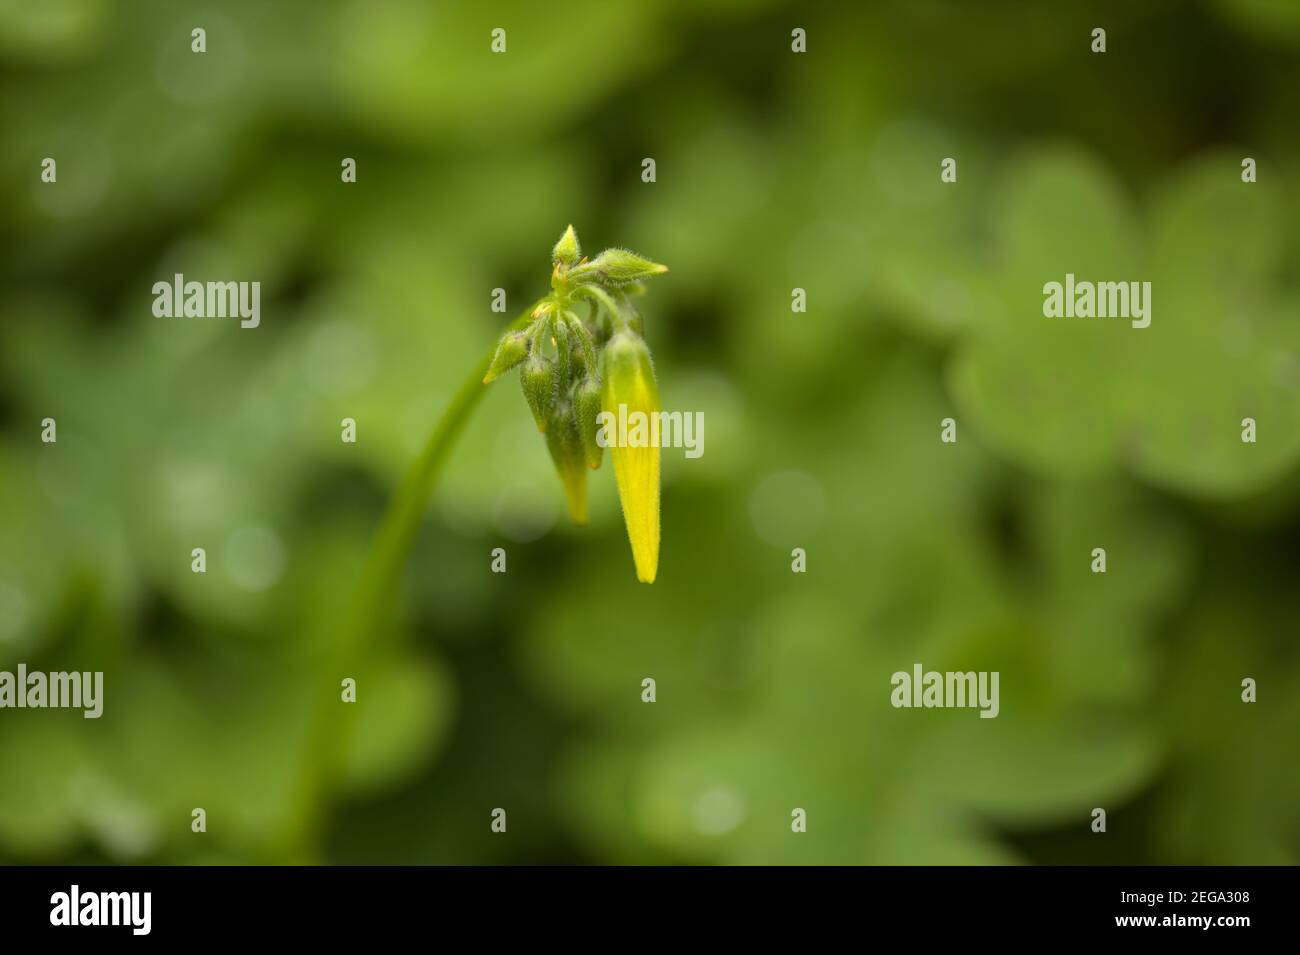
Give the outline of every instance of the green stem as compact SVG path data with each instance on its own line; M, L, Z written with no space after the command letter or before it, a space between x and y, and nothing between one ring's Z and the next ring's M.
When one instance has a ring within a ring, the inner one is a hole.
M322 667L322 693L313 713L303 776L296 802L302 826L298 833L297 855L311 854L319 843L325 816L325 801L338 778L349 741L350 721L343 719L345 705L341 699L341 679L358 674L364 652L384 643L396 628L395 607L401 576L429 501L448 456L487 389L483 381L495 352L496 343L460 386L388 506L370 549L352 605L328 644ZM529 323L538 300L507 327L505 332L521 329Z
M577 293L598 304L610 317L615 329L626 327L627 322L618 303L609 294L599 287L591 285L583 285L578 288Z

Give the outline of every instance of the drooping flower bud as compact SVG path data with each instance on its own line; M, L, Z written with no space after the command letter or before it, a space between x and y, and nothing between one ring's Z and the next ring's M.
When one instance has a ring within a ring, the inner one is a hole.
M621 330L611 338L603 353L603 381L602 410L611 413L617 421L637 422L640 415L644 425L617 436L612 443L611 452L619 495L639 581L652 583L656 578L660 537L660 450L650 438L660 404L649 351L644 341L630 330Z
M585 454L586 465L592 469L599 469L603 456L603 449L596 439L599 429L597 419L602 407L602 389L600 381L594 377L588 376L574 387L575 418Z
M521 368L520 379L523 392L540 431L545 433L550 415L555 403L556 381L554 362L543 355L535 339L529 355Z
M565 320L558 316L548 325L554 342L556 350L556 366L558 390L562 393L567 391L571 376L572 360L572 351L571 334Z
M556 404L546 432L547 447L562 483L570 516L575 524L585 524L588 518L587 499L587 472L582 444L571 404L566 400Z
M512 331L506 333L499 342L496 352L490 364L483 383L488 384L509 371L526 358L528 353L527 335L521 331Z

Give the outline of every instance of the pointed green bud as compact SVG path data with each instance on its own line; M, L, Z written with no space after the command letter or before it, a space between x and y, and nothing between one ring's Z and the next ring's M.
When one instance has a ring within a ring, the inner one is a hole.
M574 388L575 416L585 455L586 465L593 470L600 467L603 455L603 449L596 439L599 429L597 418L602 409L602 387L598 378L589 375Z
M528 356L527 335L522 331L513 331L505 334L500 341L483 382L488 384L511 370Z
M540 432L546 432L547 422L555 403L556 381L554 363L540 354L540 349L534 349L522 367L520 375L522 389Z
M573 266L581 259L581 249L573 226L570 224L553 249L553 263L558 265Z
M593 260L575 270L575 277L584 278L588 273L593 274L606 285L619 286L635 282L648 277L663 274L668 271L668 267L651 261L624 249L615 248L606 250Z
M572 407L568 401L562 401L555 406L546 434L547 446L563 486L570 516L575 524L585 524L588 518L586 462Z

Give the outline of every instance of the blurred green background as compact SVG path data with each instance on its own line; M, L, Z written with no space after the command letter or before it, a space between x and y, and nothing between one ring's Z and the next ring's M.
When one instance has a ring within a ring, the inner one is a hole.
M1300 174L1300 6L1292 2L794 4L707 0L570 3L2 0L0 26L0 668L105 670L105 713L0 710L0 860L14 862L279 863L1294 863L1300 860ZM390 620L376 619L351 673L335 672L327 634L351 595L384 506L460 381L519 308L547 289L550 246L571 221L588 251L622 244L672 267L642 305L666 408L705 412L705 456L665 452L660 580L637 585L608 464L593 475L591 526L568 526L558 480L513 381L488 393L432 499ZM1070 271L1082 278L1153 281L1153 325L1043 319L1041 287ZM173 275L262 282L262 327L152 317L152 284ZM999 670L1002 714L891 708L889 675L918 661L935 670ZM341 677L358 679L358 702L338 716ZM958 183L939 183L940 159L958 158ZM1089 52L1092 27L1108 29L1108 53ZM508 549L508 574L488 572L495 546ZM315 748L322 718L349 724ZM494 287L508 290L509 315L489 311ZM1258 183L1240 182L1241 157L1258 160ZM1258 444L1239 441L1244 416L1258 419ZM1093 807L1108 810L1108 833L1088 831ZM58 184L38 180L45 156L58 159ZM1088 570L1095 546L1108 549L1108 574ZM791 548L807 549L808 573L790 573ZM57 419L58 444L39 442L43 417ZM791 288L807 289L808 313L791 314ZM1240 702L1242 678L1258 680L1259 703ZM194 546L207 547L208 573L190 573ZM492 28L507 29L508 53L489 52ZM791 808L807 809L808 832L790 833ZM938 440L946 416L959 422L956 446ZM341 418L357 419L357 444L340 442ZM493 808L508 810L508 834L489 831ZM340 182L342 157L358 160L358 182ZM207 29L207 54L190 53L193 27ZM207 809L208 832L191 833L191 808ZM807 54L790 52L792 28L807 30ZM641 703L642 678L657 679L658 702ZM641 182L641 158L657 160L657 182Z

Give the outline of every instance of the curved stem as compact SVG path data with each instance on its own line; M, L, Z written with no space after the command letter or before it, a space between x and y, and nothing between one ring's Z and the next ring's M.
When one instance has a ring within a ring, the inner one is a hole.
M302 826L295 841L301 852L310 853L317 844L324 818L326 795L339 774L350 737L351 720L344 720L344 705L339 697L342 678L357 675L363 651L384 643L396 628L393 610L402 573L428 503L447 458L486 391L483 381L495 352L496 342L460 386L388 505L368 555L349 612L344 616L329 641L322 666L322 694L312 715L306 761L296 800ZM532 304L505 329L507 333L527 326L539 301Z
M600 305L609 316L615 329L626 327L628 322L619 305L611 295L601 288L591 285L578 286L577 293Z

